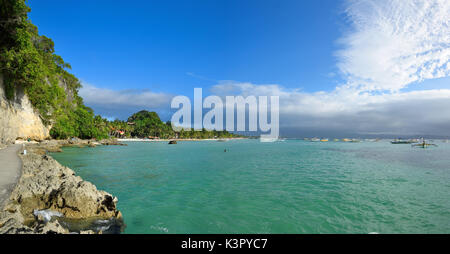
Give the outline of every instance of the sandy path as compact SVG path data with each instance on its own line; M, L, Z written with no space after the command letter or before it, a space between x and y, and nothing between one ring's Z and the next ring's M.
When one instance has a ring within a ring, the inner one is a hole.
M0 208L2 208L5 202L9 197L11 192L19 179L22 165L22 161L18 156L18 152L22 149L22 145L11 145L6 148L0 150Z

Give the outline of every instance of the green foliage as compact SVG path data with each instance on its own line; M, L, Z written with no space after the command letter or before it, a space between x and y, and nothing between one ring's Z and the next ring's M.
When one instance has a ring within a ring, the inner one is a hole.
M237 136L226 131L211 131L204 129L201 131L194 131L193 129L189 131L182 130L177 133L173 131L170 121L163 123L160 119L157 113L153 112L149 112L144 110L134 114L128 119L128 123L133 124L129 128L129 136L136 137L144 138L149 136L169 139L170 138L193 139L223 138L228 138L235 137Z
M73 122L69 117L65 116L59 118L50 131L50 134L53 138L58 139L66 139L72 137L76 137L78 133Z
M130 118L129 116L128 122L134 123L134 127L131 133L132 136L143 137L153 136L160 137L165 137L169 135L173 134L171 127L162 122L156 112L149 112L144 110L134 114Z
M17 85L25 87L30 85L35 81L43 78L42 68L42 61L37 50L33 44L32 24L27 19L27 12L30 10L25 3L25 1L11 0L1 0L0 9L0 34L2 35L0 38L0 72L3 73L5 86L6 95L8 99L13 99Z
M18 43L20 35L19 32L27 27L26 22L27 18L27 14L31 9L26 5L25 1L9 0L0 0L0 34L2 35L0 38L0 45L10 48L16 46Z
M82 86L77 78L65 70L72 67L60 57L55 54L54 43L51 39L38 33L38 29L28 20L27 13L31 10L26 4L25 0L0 0L0 72L3 76L6 99L13 100L19 87L23 88L34 108L39 112L44 124L53 126L50 133L52 137L62 139L73 137L102 139L108 137L108 131L105 120L94 116L92 110L84 106L82 100L78 95L78 89Z
M78 137L84 139L103 139L109 137L109 132L107 126L107 120L102 118L99 116L94 116L92 109L84 106L80 106L73 112L69 115L64 114L60 116L51 130L50 133L53 138L60 139L65 139L73 137Z
M122 121L117 119L111 122L107 122L107 128L109 129L110 133L112 136L121 137L131 137L131 134L134 128L134 127L130 125L125 121ZM124 134L122 135L120 134L121 130Z

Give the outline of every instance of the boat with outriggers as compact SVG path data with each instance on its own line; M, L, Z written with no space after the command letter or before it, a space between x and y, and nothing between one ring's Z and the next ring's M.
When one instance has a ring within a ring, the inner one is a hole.
M423 137L421 141L421 142L417 144L413 144L411 145L412 147L423 148L433 147L437 147L437 145L432 143L428 143Z
M357 139L355 139L345 138L341 140L344 142L348 142L357 143L362 141L358 139Z
M398 138L396 140L395 138L392 142L391 140L391 144L411 144L418 143L418 140L414 139L408 139L410 140Z
M306 138L302 139L305 141L314 142L330 142L330 140L329 138L320 138L314 137L316 138ZM346 138L342 139L334 138L335 139L331 139L334 142L361 142L361 140L359 139L352 139Z
M330 140L327 138L312 138L308 141L315 142L327 142Z
M341 139L335 138L333 139L331 139L333 142L352 142L354 143L363 142L359 139L351 138L353 139L345 138ZM330 142L330 139L329 138L320 138L314 137L316 138L305 138L302 140L313 142Z

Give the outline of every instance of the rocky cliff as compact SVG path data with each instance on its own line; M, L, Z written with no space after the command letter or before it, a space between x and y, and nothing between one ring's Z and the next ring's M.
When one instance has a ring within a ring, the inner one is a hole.
M22 89L16 89L16 95L13 101L6 100L5 96L2 76L0 75L0 143L12 143L19 138L26 139L30 138L36 140L42 140L49 137L49 128L43 124L39 115L33 108L27 96Z

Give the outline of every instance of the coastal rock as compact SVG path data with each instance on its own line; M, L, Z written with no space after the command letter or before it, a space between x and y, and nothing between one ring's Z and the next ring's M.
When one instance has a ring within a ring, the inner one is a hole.
M44 224L39 224L41 225L35 228L35 233L42 234L68 234L70 233L69 230L62 226L59 221L55 220Z
M115 217L118 212L113 197L106 192L97 190L95 186L88 182L84 181L70 169L61 165L49 156L30 153L29 155L22 156L23 162L23 176L20 180L18 185L11 195L11 200L20 204L22 213L25 217L29 217L35 209L41 210L48 209L62 213L64 217L76 219L90 217L99 217L106 218Z
M10 199L4 210L0 214L0 222L4 223L0 229L0 233L69 233L59 222L50 221L41 211L51 211L55 214L61 214L63 218L70 219L109 219L113 218L118 221L123 225L122 215L117 209L117 198L106 192L98 190L92 183L83 180L70 169L61 165L50 156L41 154L36 151L42 151L35 146L26 146L30 152L26 155L22 155L23 167L22 175L16 187L11 194Z
M0 234L27 234L34 233L34 230L24 224L25 222L23 216L19 213L15 212L21 208L16 204L9 203L5 206L3 210L0 211Z
M45 149L49 152L62 152L62 150L60 146L47 146Z
M99 141L100 144L105 145L116 145L127 146L127 144L120 143L117 139L112 138L110 139L106 139Z
M177 144L177 141L172 140L170 141L169 142L168 144Z
M84 231L80 231L80 234L96 234L96 232L95 232L92 230L86 230ZM101 234L101 232L97 233L99 234Z

